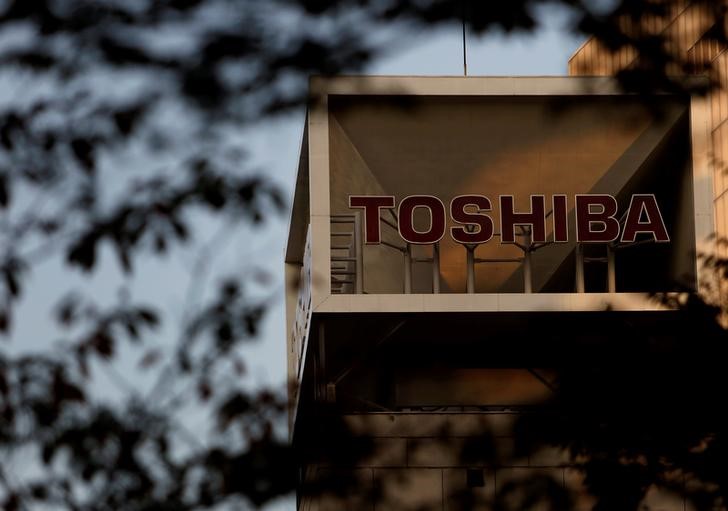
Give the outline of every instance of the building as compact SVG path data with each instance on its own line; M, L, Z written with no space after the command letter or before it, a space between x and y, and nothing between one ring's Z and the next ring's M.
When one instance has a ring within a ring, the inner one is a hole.
M627 31L664 34L670 43L670 50L675 56L677 61L689 63L698 72L709 72L719 85L707 95L712 149L710 155L713 161L713 185L716 234L724 238L728 232L728 204L726 194L728 179L725 169L728 158L728 127L725 122L728 118L728 52L713 36L713 32L725 22L711 13L711 2L677 0L670 5L671 12L665 17L644 17L639 25L633 21L625 20ZM609 51L594 38L590 38L573 54L568 63L568 73L572 76L613 76L621 70L636 64L636 56L633 50L626 48L618 52ZM678 66L673 66L672 74L679 75L684 71ZM727 253L725 247L719 246L723 256ZM710 69L706 70L706 63L710 64Z
M292 396L291 433L301 453L299 510L490 509L496 499L513 498L519 481L531 480L575 494L575 509L592 509L580 476L564 453L547 446L525 452L514 442L523 416L541 411L553 395L554 368L566 357L618 357L623 346L640 344L645 337L669 339L674 315L669 301L655 301L650 295L703 288L706 280L695 253L715 251L713 234L726 235L725 172L727 100L725 88L706 97L656 97L665 115L655 119L634 96L622 94L610 76L635 62L629 51L610 53L590 39L569 60L569 77L540 78L372 77L314 78L300 161L286 261L288 281L301 283L286 297L289 322L289 375L299 386ZM646 19L642 29L670 33L684 58L711 59L725 84L725 53L704 36L712 27L701 3L679 2L670 22ZM650 490L647 500L659 509L684 509L685 503L674 496Z
M548 448L522 456L513 449L513 427L521 416L550 399L552 368L564 354L612 356L621 342L636 343L643 330L670 332L669 307L645 295L701 286L696 256L714 231L709 102L703 98L661 97L666 115L654 119L637 98L621 94L610 78L432 78L344 77L311 80L313 101L304 134L286 261L289 278L302 284L288 296L290 378L300 385L292 400L291 426L294 443L301 449L301 479L308 491L299 494L299 509L481 509L513 481L537 476L578 493L579 473L569 467L565 454ZM576 221L579 197L613 197L620 232L613 242L588 242L589 228L598 237L608 226L598 218L610 204L587 204L581 215L597 214L587 223ZM660 212L631 205L651 196ZM627 235L630 212L637 219L639 234ZM493 235L488 242L466 243L487 230ZM489 197L490 204L476 204L473 195ZM660 240L660 222L670 237ZM587 496L579 505L589 510Z

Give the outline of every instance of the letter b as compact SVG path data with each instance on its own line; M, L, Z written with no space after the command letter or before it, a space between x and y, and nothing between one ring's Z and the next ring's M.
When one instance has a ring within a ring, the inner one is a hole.
M587 243L607 243L618 239L620 230L619 221L615 218L619 205L614 197L604 194L585 194L576 196L576 217L577 241ZM594 207L598 208L598 211L594 211Z

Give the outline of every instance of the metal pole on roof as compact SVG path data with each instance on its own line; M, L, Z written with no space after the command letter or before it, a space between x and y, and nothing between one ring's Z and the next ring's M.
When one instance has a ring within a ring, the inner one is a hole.
M462 30L463 52L463 58L464 76L467 76L467 59L466 36L466 27L465 12L465 8L466 0L461 1L462 13Z
M607 285L609 293L616 293L616 274L615 255L615 251L612 245L607 245Z
M528 294L532 293L532 249L531 231L529 230L526 234L525 244L526 248L524 251L523 267L524 289L524 293Z
M357 211L354 217L354 235L355 265L355 287L354 291L356 294L360 294L364 292L363 275L364 270L363 251L363 242L362 244L363 230L361 217L361 213Z
M412 246L408 242L404 252L404 294L412 294Z
M475 246L471 245L464 245L466 249L467 258L466 260L467 272L466 289L466 293L470 294L475 293Z
M583 248L581 244L577 242L576 247L575 253L576 257L576 293L584 293L585 291L584 261L584 257Z
M432 246L433 250L432 269L432 280L433 294L440 294L440 250L439 241Z

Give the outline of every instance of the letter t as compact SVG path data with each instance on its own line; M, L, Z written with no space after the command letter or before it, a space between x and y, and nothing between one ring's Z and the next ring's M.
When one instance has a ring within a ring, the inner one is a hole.
M349 208L364 208L364 220L365 244L379 244L381 241L380 216L380 209L385 208L392 208L396 205L394 196L349 196Z

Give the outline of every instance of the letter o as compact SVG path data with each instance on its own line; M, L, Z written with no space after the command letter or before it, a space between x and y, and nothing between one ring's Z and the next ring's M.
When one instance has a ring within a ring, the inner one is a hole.
M436 243L442 239L445 233L446 227L446 211L444 203L436 197L427 195L413 195L404 198L400 203L398 209L398 228L400 236L407 242L413 244L432 244ZM428 209L430 217L430 227L425 231L418 231L414 228L413 221L413 217L414 211L418 208L424 208Z

